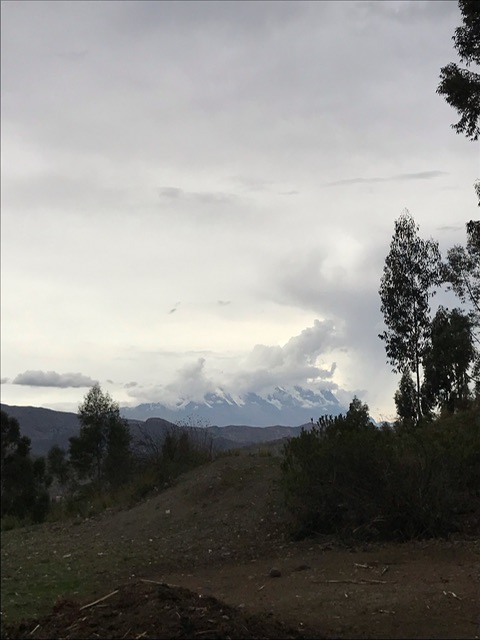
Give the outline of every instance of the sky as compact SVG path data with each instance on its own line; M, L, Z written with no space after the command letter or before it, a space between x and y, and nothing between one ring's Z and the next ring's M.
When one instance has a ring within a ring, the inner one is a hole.
M420 236L438 239L442 251L465 240L465 221L479 216L473 185L480 172L479 146L451 130L459 115L436 93L441 67L457 59L451 36L462 20L456 1L344 2L127 2L34 2L1 3L1 309L1 400L7 404L40 406L74 411L95 381L123 406L195 398L219 387L238 395L251 390L263 395L276 385L332 390L345 405L355 394L368 404L375 419L394 418L393 396L399 380L386 361L384 345L377 337L383 328L378 289L395 222L406 207L420 227Z

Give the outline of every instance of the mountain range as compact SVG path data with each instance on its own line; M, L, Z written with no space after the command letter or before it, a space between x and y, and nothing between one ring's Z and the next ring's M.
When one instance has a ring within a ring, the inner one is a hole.
M212 438L217 449L227 449L297 436L303 426L308 426L322 415L336 415L345 411L330 392L314 392L297 387L291 391L278 387L265 398L253 393L248 393L236 400L229 394L220 389L213 393L207 393L201 403L190 400L180 400L173 409L159 403L142 404L136 407L120 407L121 415L128 420L131 432L134 436L144 430L161 439L167 430L178 424L205 427ZM18 420L22 434L31 438L32 452L37 455L45 455L54 443L68 450L70 437L78 434L80 426L76 413L59 411L37 407L26 407L1 404L1 409Z
M190 399L180 399L173 407L158 403L141 404L135 407L121 407L121 413L127 419L145 420L152 417L161 417L172 422L189 422L193 419L199 419L202 423L222 427L228 425L251 425L257 427L264 427L272 425L294 426L315 421L322 415L337 415L346 411L330 391L315 391L296 386L291 389L278 387L264 397L252 392L247 393L234 399L231 394L220 388L213 392L205 394L202 400L197 402Z

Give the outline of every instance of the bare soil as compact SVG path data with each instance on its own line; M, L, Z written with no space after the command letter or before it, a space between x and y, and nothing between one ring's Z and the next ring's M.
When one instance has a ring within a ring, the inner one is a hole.
M221 458L184 476L175 486L133 508L75 522L50 524L2 533L2 638L275 638L480 638L480 546L477 521L473 523L472 535L442 540L347 547L330 538L291 543L288 534L288 521L278 485L279 458L264 451Z

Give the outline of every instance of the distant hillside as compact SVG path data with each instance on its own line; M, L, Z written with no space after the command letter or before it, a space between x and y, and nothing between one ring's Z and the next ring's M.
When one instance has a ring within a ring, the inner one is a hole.
M2 403L0 409L18 420L22 435L28 436L32 442L32 450L35 454L44 455L55 443L67 449L69 442L69 437L76 435L79 430L79 424L77 416L75 413L57 411L43 408L35 407L10 406Z
M1 404L1 409L18 420L22 434L28 436L32 443L32 452L37 455L45 455L54 444L67 449L69 445L69 438L78 434L80 428L78 418L75 413L57 411L38 407L24 407ZM240 425L229 425L224 427L212 426L205 429L212 436L216 450L222 450L253 445L265 442L270 442L297 435L302 427L286 427L280 426L256 427ZM154 437L162 441L167 431L176 425L162 418L154 417L145 421L128 419L132 435L136 438L141 437L141 431L145 431Z

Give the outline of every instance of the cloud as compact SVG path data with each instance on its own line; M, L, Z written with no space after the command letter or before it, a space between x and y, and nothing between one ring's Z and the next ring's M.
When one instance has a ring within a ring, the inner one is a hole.
M323 186L344 186L354 184L369 184L387 182L400 182L414 180L425 180L432 179L446 175L448 175L448 172L435 170L427 171L420 172L399 174L387 177L380 177L364 178L360 177L356 178L340 180L327 183Z
M133 388L138 386L138 382L133 381L131 382L123 384L125 389Z
M183 399L187 398L194 401L201 401L206 393L214 391L218 384L214 379L206 375L206 358L200 357L193 362L183 365L176 373L172 381L164 386L159 384L130 387L128 391L128 395L136 399L151 402L160 402L168 406L172 407Z
M167 394L175 398L188 396L196 400L201 399L207 393L214 390L216 385L214 381L206 375L205 369L206 359L200 356L195 362L184 365L178 372L174 380L165 387Z
M9 382L9 378L5 377L2 377L0 380L0 384L7 384Z
M309 387L320 385L321 388L335 389L337 385L331 380L336 370L336 363L330 361L329 366L322 366L317 362L321 356L330 360L333 351L340 345L339 336L333 321L316 319L312 327L308 327L295 336L291 337L283 346L258 344L251 351L244 360L242 370L233 375L230 385L241 392L254 391L260 394L269 391L277 386L293 386L297 385Z
M12 384L39 387L75 388L94 386L98 381L79 373L68 373L60 374L54 371L38 371L29 370L17 375Z
M263 192L268 190L275 183L271 180L268 180L254 177L244 176L232 176L230 179L235 183L239 184L244 190L254 192Z
M56 56L65 60L74 61L80 60L84 58L88 53L88 50L75 51L73 50L71 51L67 51L57 52Z
M183 197L185 193L182 189L174 187L164 187L158 189L159 196L167 198L176 199Z
M2 8L2 188L2 229L5 239L2 288L2 363L7 373L62 366L62 371L94 371L101 380L139 381L137 388L174 379L178 389L223 382L222 369L233 386L238 379L246 388L278 382L311 380L354 388L382 386L388 370L378 332L379 312L378 285L395 218L406 205L431 234L436 226L460 224L475 195L467 185L474 182L477 151L451 130L452 108L435 94L441 62L452 59L452 35L461 17L457 2L182 3L3 3ZM299 329L312 326L314 318L331 319L339 347L313 352ZM48 396L44 389L15 385L1 388L16 399ZM207 359L191 379L177 364L203 356ZM447 247L464 240L464 232L438 233ZM180 315L171 303L180 294L184 300ZM232 360L243 350L236 372ZM371 255L375 243L383 255Z
M186 398L196 401L202 400L206 393L214 391L220 387L230 392L233 396L249 392L254 392L260 395L269 393L276 387L292 388L297 385L307 388L336 390L339 386L333 379L337 367L335 362L331 360L332 351L341 343L333 321L316 319L311 327L306 328L282 345L257 344L242 358L237 359L233 369L227 372L218 369L218 359L215 354L209 354L209 361L203 356L181 367L170 384L130 389L128 395L134 398L155 402L161 402L172 407L181 398ZM325 358L327 364L322 363Z
M232 202L238 197L232 194L221 192L208 191L200 192L188 191L175 187L163 187L158 189L158 193L161 198L173 200L179 200L181 199L196 202L202 204L223 204Z
M444 225L436 228L437 231L444 232L459 231L461 230L465 227L461 225Z
M217 303L220 306L227 306L231 304L231 301L229 300L218 300Z

